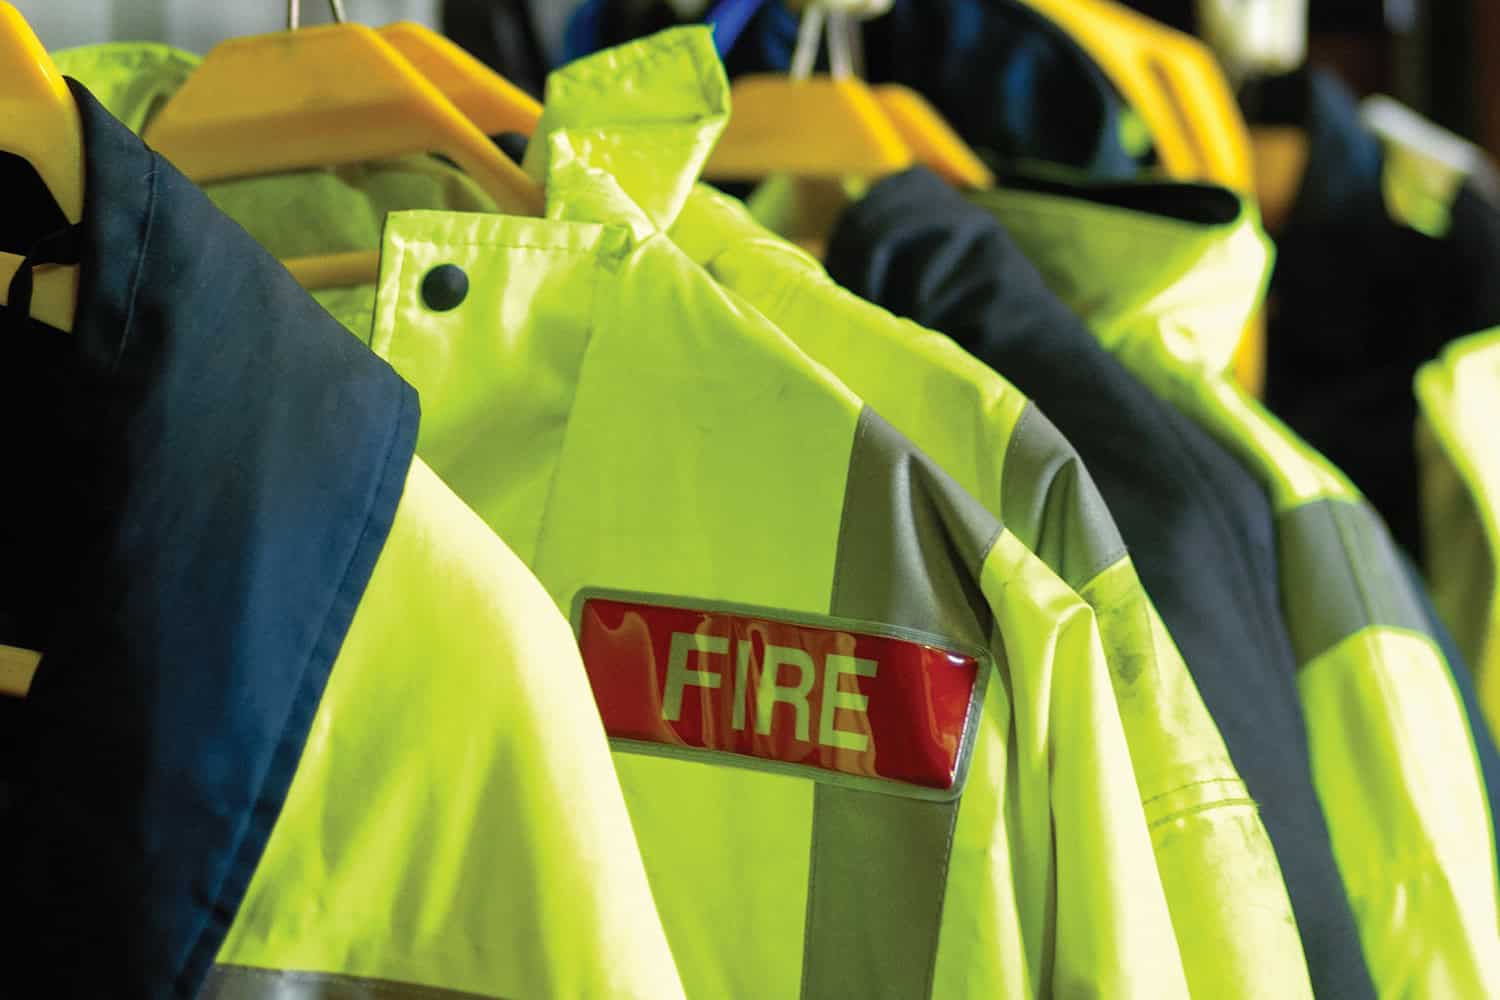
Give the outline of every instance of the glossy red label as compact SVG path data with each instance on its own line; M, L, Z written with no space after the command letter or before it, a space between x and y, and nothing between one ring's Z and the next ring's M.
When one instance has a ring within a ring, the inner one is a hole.
M579 633L583 659L609 736L719 752L949 790L956 778L970 705L980 672L974 656L912 641L836 627L820 627L733 612L590 598L583 603Z

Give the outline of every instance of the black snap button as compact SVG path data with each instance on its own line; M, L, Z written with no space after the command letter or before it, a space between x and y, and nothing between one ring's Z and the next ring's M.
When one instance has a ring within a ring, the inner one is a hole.
M466 297L469 285L468 277L463 269L453 264L442 264L433 268L424 276L421 286L421 293L425 305L433 311L442 312L451 310L461 304Z

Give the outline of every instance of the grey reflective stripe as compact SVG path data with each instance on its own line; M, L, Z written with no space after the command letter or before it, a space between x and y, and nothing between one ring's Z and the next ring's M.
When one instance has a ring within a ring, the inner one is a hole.
M379 979L324 973L267 969L236 965L219 964L214 966L199 996L199 1000L505 1000L497 995L473 993Z
M1100 492L1073 447L1034 403L1028 403L1012 434L1004 461L1002 515L1007 529L1036 554L1073 589L1080 590L1104 570L1126 556L1126 546Z
M932 802L818 784L815 794L802 987L803 1000L849 997L924 1000L930 996L958 801ZM867 408L861 416L852 454L829 612L836 616L884 622L945 636L966 644L988 647L994 620L979 585L979 570L1000 532L1000 524L898 432Z
M836 616L889 623L952 638L967 645L989 647L993 617L979 584L979 572L1001 529L997 520L884 419L866 407L861 416L852 450L829 613Z
M1384 626L1427 633L1429 626L1384 523L1368 504L1329 499L1303 505L1277 517L1277 537L1285 611L1298 662L1304 665L1357 632L1372 626Z

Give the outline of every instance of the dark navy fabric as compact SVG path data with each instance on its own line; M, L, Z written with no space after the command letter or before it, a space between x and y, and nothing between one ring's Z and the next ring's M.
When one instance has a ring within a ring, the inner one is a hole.
M1418 368L1453 339L1500 323L1500 215L1470 182L1463 185L1452 208L1452 227L1441 239L1430 238L1389 217L1382 191L1384 156L1380 141L1361 124L1353 97L1334 77L1315 71L1267 88L1269 117L1306 124L1310 159L1285 230L1276 234L1277 252L1268 322L1265 402L1289 425L1343 469L1383 515L1398 543L1420 558L1421 532L1414 430L1417 407L1411 384Z
M844 215L829 244L829 273L851 291L952 338L1031 397L1075 446L1110 507L1144 584L1174 638L1246 784L1259 806L1285 876L1317 996L1372 997L1374 992L1312 781L1305 728L1296 686L1296 664L1281 607L1272 514L1267 496L1251 473L1190 420L1158 399L1105 351L1080 321L1055 298L998 221L922 168L884 180Z
M440 17L443 34L458 41L472 54L488 65L501 69L507 80L537 99L543 96L546 76L550 69L549 62L538 35L528 0L442 0Z
M996 163L1040 160L1080 168L1095 177L1124 178L1140 172L1141 160L1124 142L1126 104L1091 58L1058 26L1018 0L896 0L892 12L863 24L866 79L879 83L901 83L923 93L975 150ZM594 0L578 10L569 29L568 54L574 58L685 22L666 3ZM763 8L724 59L730 77L759 72L788 72L796 44L798 19L783 3L772 2Z
M55 624L42 639L45 655L22 711L14 760L10 825L0 906L0 947L8 996L194 997L231 924L281 808L331 669L391 525L414 449L419 409L414 391L313 302L284 269L194 187L70 80L83 121L87 165L80 296L54 425L29 425L66 462L49 490L54 500Z
M56 488L68 470L68 461L38 429L57 426L62 418L63 364L70 346L65 334L37 322L17 323L0 313L0 454L5 470L0 499L0 644L38 650L55 625L59 541L66 543L65 526L59 524ZM22 820L9 814L13 773L17 763L24 702L0 695L0 859L10 858L4 838Z
M1393 0L1309 0L1307 7L1308 27L1311 34L1381 34L1389 30L1407 30L1398 28L1409 16L1394 13L1397 8L1408 7ZM1125 4L1144 14L1190 34L1198 29L1198 19L1195 0L1124 0Z

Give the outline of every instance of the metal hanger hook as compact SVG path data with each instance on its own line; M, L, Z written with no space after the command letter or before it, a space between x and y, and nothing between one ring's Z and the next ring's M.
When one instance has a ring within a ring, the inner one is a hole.
M300 0L288 0L287 15L287 31L294 31L300 29L301 17L301 5ZM343 0L329 0L330 10L334 23L341 24L346 23L347 17Z
M811 76L816 63L825 24L826 10L821 4L815 4L804 11L799 22L798 40L793 55L789 75L792 80L803 80Z

